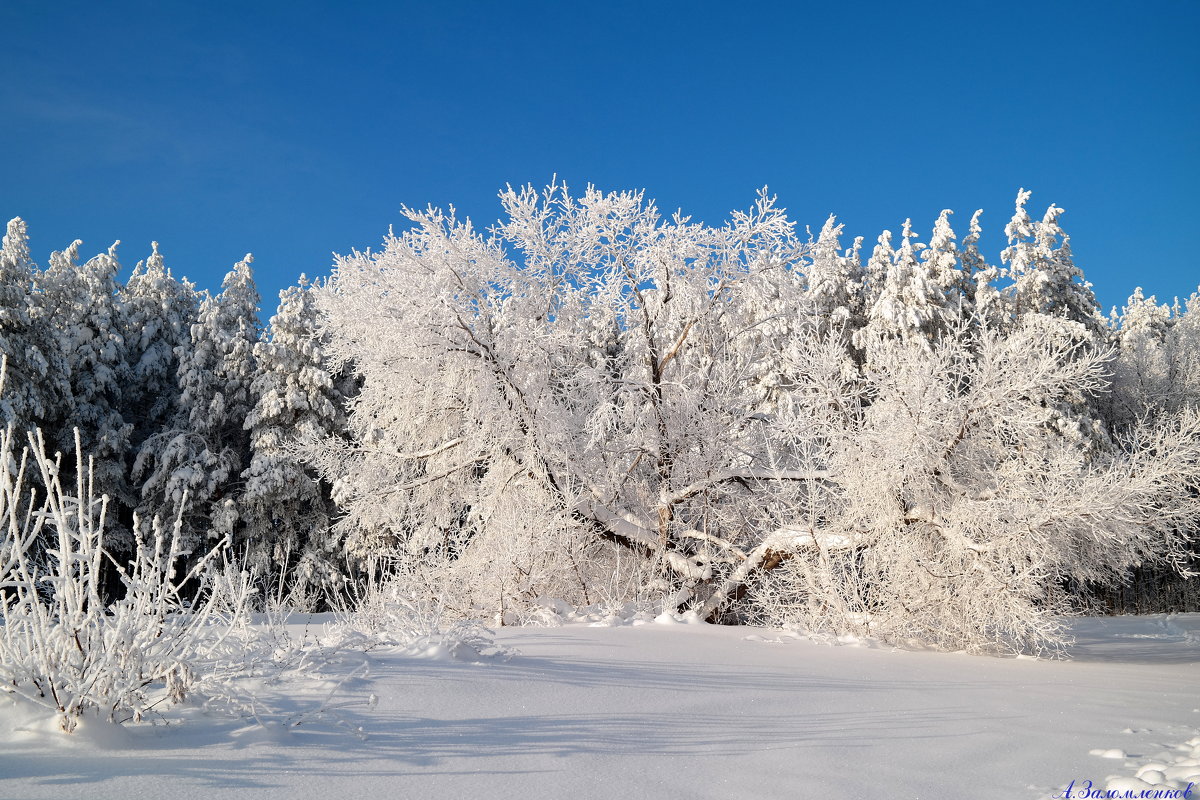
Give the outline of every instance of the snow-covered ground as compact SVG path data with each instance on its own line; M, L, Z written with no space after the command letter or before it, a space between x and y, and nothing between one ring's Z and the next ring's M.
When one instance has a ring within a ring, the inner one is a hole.
M441 798L805 798L1052 798L1073 785L1074 798L1121 775L1119 786L1184 785L1200 759L1200 614L1078 620L1070 661L1039 661L821 644L773 632L745 628L661 624L501 629L496 641L516 651L511 658L472 663L375 651L343 661L327 681L263 686L259 722L218 717L193 709L169 714L176 724L113 727L87 723L72 737L53 732L53 722L15 705L0 705L0 797L9 798ZM346 706L336 717L311 713L320 707L372 699L378 703ZM305 712L302 725L285 727Z

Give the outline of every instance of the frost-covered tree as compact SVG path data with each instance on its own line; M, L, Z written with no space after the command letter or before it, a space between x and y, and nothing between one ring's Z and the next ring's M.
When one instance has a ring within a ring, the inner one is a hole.
M1086 335L1098 340L1103 338L1104 323L1091 284L1086 281L1082 272L1074 263L1068 238L1057 222L1064 210L1051 204L1040 222L1032 221L1025 207L1031 193L1023 189L1018 194L1015 213L1004 231L1010 244L1001 256L1012 282L1006 291L1011 298L1013 312L1017 317L1031 313L1041 314L1079 324Z
M1115 427L1125 427L1141 418L1160 414L1180 398L1182 387L1176 384L1179 374L1172 329L1178 320L1173 317L1171 307L1158 304L1155 297L1146 298L1140 286L1129 298L1119 316L1114 320L1118 350L1113 366L1109 422Z
M1006 326L1012 317L1007 308L1007 297L1001 293L996 284L1000 276L999 268L989 263L978 248L982 234L982 227L979 220L983 212L981 208L972 215L967 235L963 238L960 252L962 268L962 295L964 299L963 317L974 317L983 324L996 328Z
M898 299L888 290L888 276L896 256L892 243L892 234L890 230L884 230L880 235L864 268L864 283L862 302L865 313L865 325L854 333L854 346L860 350L865 351L870 341L882 335L881 329L886 325L891 316L882 313L885 309L890 310Z
M885 289L888 274L895 256L895 252L892 243L892 234L890 230L885 230L880 234L863 270L864 282L862 301L864 312L864 319L868 317Z
M1111 363L1110 387L1103 397L1106 422L1112 431L1127 431L1152 420L1168 419L1200 408L1200 340L1195 296L1187 303L1186 311L1177 300L1173 305L1160 304L1137 288L1118 315L1115 309L1110 325L1117 348ZM1135 571L1130 585L1096 585L1083 588L1107 607L1124 612L1146 612L1200 607L1200 597L1195 580L1183 581L1176 570L1149 565ZM1191 547L1193 569L1200 565L1200 554L1194 540Z
M844 252L843 256L849 274L856 277L852 285L853 292L850 299L850 316L855 333L865 325L870 307L869 297L870 293L869 279L867 268L862 259L862 252L864 237L856 236L850 248ZM853 343L854 334L850 338Z
M120 267L114 246L81 265L77 263L78 241L65 251L53 254L41 281L39 301L42 320L51 326L55 342L55 354L62 366L70 401L50 435L52 446L61 452L72 452L77 430L81 446L93 460L91 474L96 492L107 495L114 512L120 507L132 507L134 500L127 479L126 455L132 426L121 415L120 400L126 371L123 308L117 296L117 277ZM132 550L133 540L120 515L115 513L106 529L106 546L115 553Z
M933 315L931 332L938 335L950 330L969 308L968 283L964 271L959 264L959 255L955 242L956 236L949 222L952 210L946 209L941 211L934 227L928 246L919 253L925 277L936 289L932 293L934 302L940 305Z
M188 350L191 345L190 329L197 316L197 294L192 283L174 278L166 265L157 243L153 241L151 257L136 266L120 294L124 308L127 373L123 384L122 405L124 417L135 426L131 434L131 449L135 454L148 437L174 425L179 394L177 349Z
M300 284L281 291L278 312L273 316L263 339L253 347L257 372L250 389L255 403L244 424L250 435L251 462L243 474L245 485L239 504L242 520L235 546L245 548L251 562L264 570L299 569L301 581L323 577L321 573L335 569L342 553L331 529L334 513L329 484L319 480L314 470L301 461L297 444L340 435L345 427L345 398L334 378L317 334L318 321L312 289L302 275Z
M1008 299L1007 308L1011 315L1007 323L1020 326L1026 317L1034 315L1044 318L1044 323L1055 325L1066 335L1089 347L1103 350L1108 344L1107 330L1094 294L1071 256L1069 240L1057 222L1064 209L1051 205L1040 222L1032 221L1025 208L1031 193L1022 189L1018 194L1015 213L1005 229L1009 245L1001 255L1012 283L1003 290ZM1099 446L1106 446L1108 434L1103 425L1103 404L1097 392L1077 392L1057 400L1057 411L1050 425L1062 436L1086 439Z
M1200 407L1200 296L1195 294L1182 306L1177 299L1173 305L1159 304L1154 296L1147 298L1139 287L1113 321L1114 334L1118 347L1113 364L1110 424L1117 429L1126 428L1139 420L1174 414L1186 409Z
M881 290L870 310L868 321L859 338L859 346L868 351L868 361L875 359L870 350L872 341L895 338L907 341L930 343L946 329L957 312L948 310L947 290L952 291L956 278L953 267L945 264L947 251L953 264L952 235L943 215L939 229L941 251L931 259L922 259L917 256L926 247L914 241L916 235L911 228L911 220L906 220L903 227L901 247L893 253ZM879 272L890 249L890 233L885 231L868 267L870 271Z
M528 189L502 194L508 217L489 238L441 211L408 212L414 229L386 240L383 252L342 257L320 298L334 354L355 360L364 384L350 414L351 445L336 442L317 458L346 514L342 525L352 552L369 553L385 546L444 561L448 575L475 575L457 584L476 593L471 602L496 609L554 592L582 599L597 588L596 562L616 544L662 577L661 587L694 594L733 558L725 549L777 510L769 500L746 487L790 467L786 448L777 454L768 439L755 378L777 348L773 333L797 317L800 279L789 267L802 252L791 225L768 197L718 229L660 215L637 193L603 194L591 188L578 198L555 186L542 195ZM790 303L791 315L779 314L781 296ZM508 259L505 244L520 254Z
M929 346L893 337L879 344L890 352L858 381L846 381L828 343L815 338L796 349L798 385L791 425L806 425L821 434L808 440L827 475L813 494L816 504L768 542L781 566L754 581L766 620L878 636L895 641L920 640L946 647L1035 649L1056 642L1061 632L1058 617L1073 607L1068 585L1120 582L1137 565L1181 562L1187 535L1199 521L1200 416L1194 413L1135 428L1099 454L1080 440L1046 434L1049 418L1059 399L1103 387L1107 364L1105 355L1080 343L1043 315L1030 315L1012 332L963 328Z
M26 223L18 217L8 222L0 253L0 350L7 358L6 390L0 397L0 419L20 432L54 419L59 415L66 396L65 376L51 369L54 343L52 335L54 329L43 319L38 319L34 283L38 270L30 255Z
M249 464L249 437L243 426L252 406L250 388L254 373L253 348L258 338L257 310L259 297L253 281L249 255L224 277L221 295L203 298L197 320L190 328L190 346L178 347L180 398L173 427L147 438L135 461L134 476L144 476L140 512L142 519L171 519L182 512L185 546L195 548L204 536L217 537L231 534L238 521L236 500L242 473Z
M862 289L863 276L855 255L841 253L839 239L844 228L831 215L822 227L817 239L811 246L811 256L803 268L807 281L806 308L810 321L823 333L832 330L842 331L848 341L863 323L855 302Z
M1166 367L1171 388L1169 398L1159 406L1168 414L1184 409L1200 408L1200 294L1193 293L1181 310L1178 301L1172 306L1172 317L1164 341L1167 353Z

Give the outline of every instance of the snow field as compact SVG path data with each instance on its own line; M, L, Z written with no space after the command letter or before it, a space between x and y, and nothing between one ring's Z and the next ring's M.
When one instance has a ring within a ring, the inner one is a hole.
M593 614L556 627L502 628L494 639L510 656L457 660L448 647L389 646L381 641L289 676L254 679L255 716L223 714L194 705L171 712L157 724L110 726L88 719L72 737L57 733L43 711L0 705L0 798L133 797L212 798L397 797L577 798L926 798L957 794L994 798L1051 798L1072 784L1176 786L1196 761L1200 648L1190 632L1200 631L1200 615L1076 620L1073 661L1006 659L861 646L828 646L780 631L694 624L658 624L635 613ZM1115 746L1128 755L1123 770L1089 752ZM336 635L317 620L307 624L309 638ZM306 625L291 628L299 639Z

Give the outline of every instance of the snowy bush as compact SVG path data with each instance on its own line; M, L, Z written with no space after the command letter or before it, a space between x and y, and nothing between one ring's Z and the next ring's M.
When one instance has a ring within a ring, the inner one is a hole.
M183 701L194 689L230 621L242 611L232 607L224 617L215 613L213 593L184 594L183 585L195 580L220 551L214 550L182 576L173 571L181 556L178 523L169 536L156 522L150 543L140 543L130 562L113 561L102 547L107 499L94 495L90 466L77 449L74 494L61 483L62 459L50 460L40 433L29 437L29 446L17 455L14 429L10 425L0 441L0 511L5 528L0 563L0 689L53 711L63 732L72 732L83 715L97 714L114 723L141 719L156 708ZM104 594L103 575L110 567L119 574L122 596L111 602ZM25 491L29 469L35 469L47 491L39 501ZM43 558L33 557L44 546Z

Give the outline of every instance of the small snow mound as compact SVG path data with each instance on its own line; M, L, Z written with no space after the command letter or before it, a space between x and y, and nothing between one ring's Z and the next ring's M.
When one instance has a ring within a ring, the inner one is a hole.
M72 720L74 727L68 735L63 732L63 723L60 716L40 706L10 697L7 702L0 701L0 744L40 743L53 747L89 750L119 750L130 746L132 740L130 734L122 725L102 719L94 714L88 714Z
M1151 785L1165 784L1167 779L1164 773L1158 770L1138 770L1137 778Z
M1166 769L1167 765L1165 763L1154 761L1141 765L1136 774L1137 777L1146 779L1142 773L1159 772Z
M1152 784L1137 778L1127 777L1115 777L1108 780L1106 786L1107 790L1115 792L1139 792L1156 787ZM1134 796L1140 796L1136 794Z
M239 746L248 746L256 744L277 744L289 741L292 737L292 727L278 720L267 720L231 732L231 737Z
M657 624L667 625L688 624L686 625L699 624L704 624L704 622L694 610L682 613L675 613L665 612L655 617L653 622Z
M756 634L751 634L743 637L744 641L754 642L768 644L781 644L798 641L799 637L788 635L782 635L774 637L767 637Z
M1148 795L1131 794L1127 796L1183 797L1188 789L1195 791L1195 786L1200 783L1200 735L1172 748L1174 752L1160 753L1146 760L1138 767L1134 776L1115 776L1108 779L1106 789L1116 792L1155 790L1162 794ZM1090 754L1104 757L1129 757L1119 750L1091 750ZM1109 752L1121 755L1109 756Z
M1167 781L1187 783L1192 782L1200 782L1200 765L1190 764L1179 764L1172 767L1168 767L1163 773Z
M517 624L526 626L539 627L558 627L564 625L574 610L572 606L561 599L549 597L538 597L524 613L520 614Z
M479 663L489 661L506 661L514 654L511 650L497 645L489 638L477 637L457 638L444 634L418 638L398 651L411 658L438 661L454 661L472 663Z
M1089 751L1089 755L1095 756L1108 759L1123 759L1127 757L1125 751L1115 748L1110 749L1094 749Z
M543 609L561 617L565 617L571 614L575 610L570 604L559 598L547 597L543 596L536 599L533 603L533 607Z
M896 650L895 646L883 643L876 639L869 637L846 633L818 632L807 631L801 628L793 628L788 630L790 635L784 639L791 639L806 640L818 644L834 647L845 647ZM925 649L914 644L911 649Z

